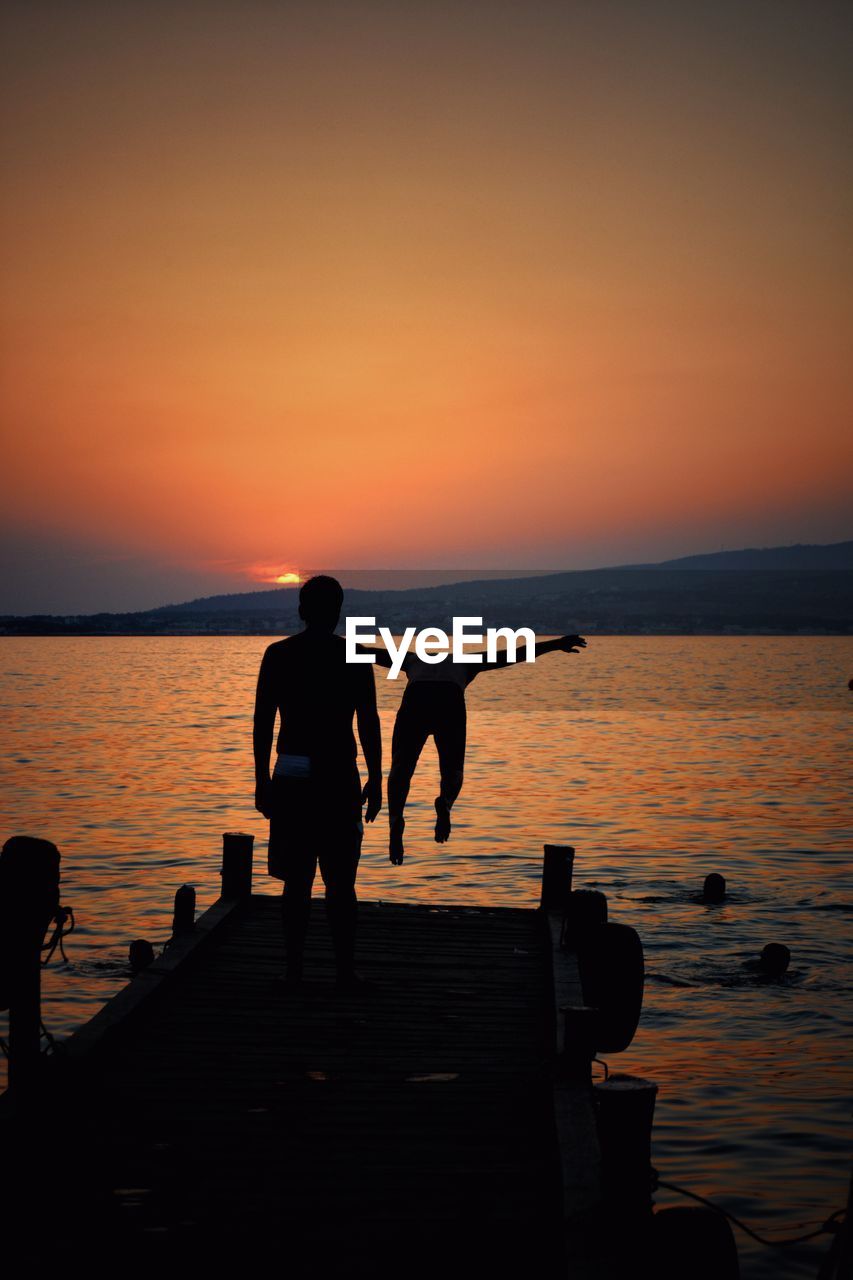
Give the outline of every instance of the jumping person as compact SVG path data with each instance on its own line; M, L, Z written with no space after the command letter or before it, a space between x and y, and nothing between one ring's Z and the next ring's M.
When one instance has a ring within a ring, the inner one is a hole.
M362 804L366 803L365 820L371 823L381 807L381 742L373 671L368 667L345 663L345 639L335 635L344 595L338 580L321 575L308 579L299 592L299 613L306 626L303 632L270 645L262 658L256 693L253 741L256 781L255 806L270 822L269 873L283 882L282 911L289 985L302 981L304 947L310 913L312 887L318 862L325 887L326 907L335 953L339 986L346 989L358 981L354 966L357 902L355 883L363 836ZM357 767L353 720L355 714L368 776L363 790ZM276 764L270 778L269 765L276 711L280 716Z
M462 788L466 742L466 712L465 689L482 671L502 669L510 664L505 649L493 661L474 664L452 662L449 656L439 663L426 663L410 652L403 660L402 669L407 677L407 684L397 714L393 731L391 768L388 776L389 856L392 864L401 865L404 858L403 834L405 826L404 811L412 778L427 738L433 737L438 755L440 778L439 793L434 802L436 817L434 839L441 844L449 839L451 828L450 811ZM535 643L536 658L553 651L576 652L587 644L582 637L574 635ZM374 654L378 665L391 668L392 658L386 649L375 649L359 645L359 652Z

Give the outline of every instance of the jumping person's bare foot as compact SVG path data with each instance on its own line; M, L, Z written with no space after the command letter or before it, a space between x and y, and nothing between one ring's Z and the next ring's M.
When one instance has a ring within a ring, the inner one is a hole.
M405 825L405 819L401 816L390 817L389 828L390 832L389 849L389 857L392 865L402 865L404 858L403 833Z
M445 843L449 838L451 830L450 811L449 807L442 796L437 796L434 803L436 812L435 839L437 843Z

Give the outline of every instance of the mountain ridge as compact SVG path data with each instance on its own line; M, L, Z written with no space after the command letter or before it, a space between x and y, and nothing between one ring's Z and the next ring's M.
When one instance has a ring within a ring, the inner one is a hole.
M411 599L441 592L459 592L476 587L500 588L508 583L537 585L554 584L554 580L583 575L666 570L690 572L707 570L722 571L837 571L853 570L853 540L829 544L794 544L784 547L754 548L698 554L666 561L610 566L595 569L559 570L530 577L513 577L511 571L502 578L475 578L424 587L367 589L347 587L346 596L406 596ZM233 609L239 600L247 607L251 601L257 609L266 611L277 602L296 597L295 587L276 587L252 592L226 593L163 606L139 612L148 615L167 615L176 612L206 612Z
M541 634L851 634L853 623L853 542L711 553L658 564L561 571L502 578L487 577L399 589L345 588L344 610L347 615L370 617L399 635L407 626L452 628L454 616L481 617L485 627L530 627ZM133 613L0 618L0 635L283 635L300 629L297 589L281 587L215 596Z

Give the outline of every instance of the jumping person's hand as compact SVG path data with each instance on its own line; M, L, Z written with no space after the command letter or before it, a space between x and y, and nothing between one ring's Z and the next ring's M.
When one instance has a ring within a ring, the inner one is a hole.
M270 819L272 813L271 794L271 783L269 779L264 780L257 780L255 792L255 807L266 819Z
M381 776L374 778L369 778L362 791L362 804L366 804L365 821L369 823L374 821L382 805L382 780Z
M586 641L583 637L576 635L568 635L560 638L557 646L559 650L569 653L572 652L578 652L580 648L586 648Z

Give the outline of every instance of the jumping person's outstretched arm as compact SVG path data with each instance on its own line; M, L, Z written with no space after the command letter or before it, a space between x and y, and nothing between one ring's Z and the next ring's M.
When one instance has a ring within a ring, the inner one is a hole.
M561 651L568 653L576 653L586 646L586 641L583 637L576 635L567 635L552 640L538 641L535 645L534 651L537 658L551 652ZM487 662L471 667L471 675L468 683L483 671L502 669L515 664L509 661L507 649L497 654L495 661Z
M356 713L358 733L368 773L367 781L362 792L362 801L366 803L365 820L372 823L380 810L382 802L382 779L381 734L376 702L375 680L372 669L365 671L360 686L356 706Z
M373 647L364 645L359 643L356 646L357 653L365 655L374 655L376 664L383 667L391 668L394 663L387 649L383 647Z

